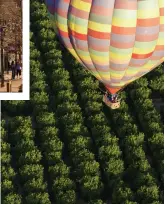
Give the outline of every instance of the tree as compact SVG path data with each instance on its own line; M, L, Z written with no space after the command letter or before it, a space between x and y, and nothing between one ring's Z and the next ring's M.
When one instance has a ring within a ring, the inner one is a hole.
M19 174L21 177L22 182L24 182L34 178L42 178L43 176L43 172L44 170L42 165L36 164L27 164L25 165L20 167L19 170Z
M14 188L12 181L4 179L2 181L1 187L2 185L2 194L6 194L11 192L15 189Z
M46 126L48 127L45 127L41 129L39 134L40 134L41 141L45 141L47 139L51 140L57 137L59 133L59 130L54 126L55 127L50 126Z
M21 196L17 194L13 193L11 193L7 194L4 198L2 196L2 203L5 204L13 203L14 204L21 204L22 203L21 198Z
M154 185L149 187L144 185L145 186L142 186L138 189L137 194L138 201L141 203L152 203L154 201L159 201L159 191L157 187L157 186Z
M48 169L51 180L53 180L57 178L58 177L63 177L67 176L66 177L68 176L70 172L70 168L63 163L65 162L61 161L60 163L56 163L56 165L48 167L50 168Z
M109 186L114 185L114 182L116 182L116 178L120 177L123 173L124 169L124 164L122 160L120 159L113 158L109 159L104 168L105 174L106 172L106 177L108 180Z
M103 185L100 180L100 177L98 176L93 176L87 175L83 177L81 178L83 179L80 179L81 186L80 188L83 195L86 199L88 199L99 198L101 193L103 189Z
M55 125L55 122L54 113L50 112L43 112L39 113L36 117L36 120L38 127L43 128L41 127L50 126L53 125L51 126Z
M36 203L37 204L37 203L44 204L51 204L48 193L46 192L42 193L30 193L29 195L25 197L26 203L27 204L32 204Z
M120 182L116 183L116 185L113 191L112 198L112 204L121 203L126 203L126 202L130 204L134 204L135 203L131 201L134 201L134 195L130 189L130 188L127 187L123 181L118 181Z
M76 173L81 177L83 174L83 176L90 175L92 176L99 175L99 163L95 161L84 161L80 163L77 168L78 169Z
M112 157L116 158L114 157L119 157L121 156L121 152L119 148L119 145L118 147L115 143L114 145L108 146L103 146L99 148L99 158L103 161L109 161L109 159L111 159Z
M47 187L46 183L44 183L43 178L43 177L39 178L34 178L30 180L27 181L24 185L24 189L27 193L38 192L45 192Z
M24 152L24 154L20 155L20 158L18 160L18 164L21 166L25 164L36 164L40 162L42 157L41 154L41 153L36 147L35 149L28 152Z
M58 177L54 180L53 185L53 189L55 193L57 192L70 190L75 188L75 183L74 185L73 181L68 178L64 177Z
M5 164L9 164L11 159L11 155L8 153L2 152L1 155L1 161L3 165Z
M16 174L14 171L14 169L9 165L5 165L7 166L1 166L1 169L2 179L11 180L13 180Z
M74 190L68 190L64 191L60 191L56 192L56 196L55 194L57 204L75 204L76 202L76 195Z
M48 99L48 94L43 91L39 92L31 93L31 101L30 99L31 104L36 106L39 105L44 104L48 104L49 98Z

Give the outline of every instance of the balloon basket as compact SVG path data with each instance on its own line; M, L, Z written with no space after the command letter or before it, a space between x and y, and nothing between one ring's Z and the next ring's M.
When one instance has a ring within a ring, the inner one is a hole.
M120 102L118 99L118 101L113 103L109 101L109 100L105 94L103 97L103 101L106 105L112 109L118 109L120 106Z

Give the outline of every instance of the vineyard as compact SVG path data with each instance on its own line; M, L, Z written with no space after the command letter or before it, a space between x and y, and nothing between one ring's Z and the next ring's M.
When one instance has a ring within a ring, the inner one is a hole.
M164 80L163 64L150 73L131 84L120 93L122 100L120 109L111 110L103 104L102 99L103 95L99 88L100 84L93 76L83 69L81 65L65 50L61 51L61 47L56 35L48 18L45 4L40 0L33 0L31 4L30 63L30 101L2 101L2 120L1 127L2 149L2 204L9 204L163 204L164 188L164 160L163 109L156 107L154 99L159 99L163 105L164 91Z

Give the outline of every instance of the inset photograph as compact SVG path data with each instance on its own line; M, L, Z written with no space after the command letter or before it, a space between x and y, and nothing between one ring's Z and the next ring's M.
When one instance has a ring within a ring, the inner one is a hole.
M23 91L24 79L23 74L24 70L23 61L23 1L21 0L0 0L0 100L6 100L6 98L1 97L1 93L22 93ZM12 100L13 94L12 95L10 94L11 97L8 97L9 100ZM27 61L29 57L27 54ZM19 100L18 96L16 99ZM26 26L28 27L28 23Z

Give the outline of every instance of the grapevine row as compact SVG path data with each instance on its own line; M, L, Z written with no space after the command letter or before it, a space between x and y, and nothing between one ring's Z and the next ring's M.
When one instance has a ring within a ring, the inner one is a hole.
M6 127L4 126L6 125L4 120L2 120L1 123L1 165L2 163L1 171L2 179L1 183L2 193L2 200L3 204L13 203L17 204L21 204L22 198L18 193L18 187L19 189L18 182L16 182L16 175L17 177L15 170L12 168L11 163L11 153L10 155L11 149L10 144L8 143Z
M136 192L136 196L138 203L150 203L154 202L159 203L160 201L160 191L158 182L156 178L157 178L156 174L154 170L151 166L149 160L145 153L146 152L146 148L145 144L144 135L143 133L139 132L137 125L135 123L133 118L129 112L129 108L127 104L125 102L123 98L122 101L120 109L116 110L115 112L111 111L112 118L116 127L116 131L117 131L120 138L121 143L123 152L124 152L125 158L126 164L127 162L126 178L129 183L131 187L132 190Z
M98 200L103 189L103 185L101 181L99 165L94 156L91 146L91 141L87 130L83 124L83 119L80 108L77 103L77 96L72 91L72 85L71 85L68 77L68 73L62 68L63 64L59 57L60 53L54 48L50 49L48 53L45 51L53 44L56 48L56 43L54 43L54 33L48 28L44 28L44 21L47 15L42 7L43 5L34 2L31 9L34 11L32 15L33 23L35 20L36 35L38 40L40 40L40 47L42 50L43 55L42 56L44 60L43 67L45 71L48 70L47 74L49 82L58 82L57 88L55 83L52 87L52 92L55 97L54 106L58 106L57 108L53 107L59 120L57 122L60 130L60 134L64 136L65 145L69 150L69 154L72 161L72 165L74 172L74 176L78 185L81 197L85 199L89 202L102 203L101 200ZM37 22L35 18L39 18L41 20ZM45 13L45 17L42 18L43 13ZM52 74L52 67L55 70ZM66 83L62 83L65 79ZM45 42L51 42L48 44ZM32 24L33 30L34 28ZM38 32L36 31L38 28Z
M31 119L30 117L24 117L18 116L12 118L9 123L8 130L9 128L9 138L10 142L13 147L13 155L20 180L22 189L23 199L24 197L23 203L28 204L40 203L45 204L50 204L49 195L48 197L47 188L47 184L44 180L44 170L42 165L41 164L41 160L42 158L41 153L35 145L34 142L34 132L32 128L32 124Z
M40 60L40 52L36 49L32 40L31 47L31 104L33 111L33 116L35 125L36 133L36 137L37 141L42 153L43 153L43 157L44 163L47 168L47 173L50 184L52 199L55 203L64 204L74 204L76 201L75 184L70 178L70 169L64 162L62 158L63 156L63 144L60 140L58 134L60 133L56 127L55 115L51 112L50 112L48 107L49 103L49 98L47 93L48 87L45 82L45 75L41 71L40 63L39 58Z
M145 134L147 143L154 161L155 168L156 168L159 175L162 183L163 183L164 167L163 160L164 162L164 143L163 126L161 122L160 116L157 111L156 111L151 99L150 98L151 91L148 87L147 79L143 78L141 79L140 79L131 86L131 90L129 91L129 95L132 100L131 102L134 106L134 110L135 110L142 128Z

